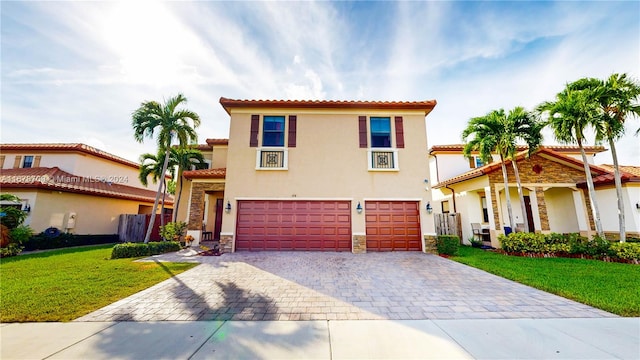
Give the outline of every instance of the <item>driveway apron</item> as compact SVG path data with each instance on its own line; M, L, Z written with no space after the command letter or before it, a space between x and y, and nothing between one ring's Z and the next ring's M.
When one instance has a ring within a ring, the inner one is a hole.
M75 321L163 321L186 320L355 320L484 319L617 317L610 313L529 287L438 256L414 252L369 253L364 254L313 252L237 252L216 257L200 256L182 257L175 253L155 256L141 261L196 261L201 265L80 318Z

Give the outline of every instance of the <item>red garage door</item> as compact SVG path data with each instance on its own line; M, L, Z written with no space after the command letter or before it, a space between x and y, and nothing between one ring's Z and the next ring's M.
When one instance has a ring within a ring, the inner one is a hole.
M238 201L238 212L236 246L236 250L294 250L317 251L351 251L351 213L349 201L264 201Z
M421 251L421 235L419 219L419 202L395 201L365 201L366 227L366 237L367 251Z

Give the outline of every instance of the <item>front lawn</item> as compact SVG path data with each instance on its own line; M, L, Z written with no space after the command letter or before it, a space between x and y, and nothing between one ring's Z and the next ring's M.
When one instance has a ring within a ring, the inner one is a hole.
M125 259L109 260L113 245L104 245L51 251L0 259L0 322L69 321L93 311L149 287L195 266L193 263L165 263L133 262L134 259Z
M623 316L634 317L640 316L640 265L614 263L592 260L565 258L533 258L510 256L465 246L459 248L459 256L451 257L452 260L480 269L517 282Z

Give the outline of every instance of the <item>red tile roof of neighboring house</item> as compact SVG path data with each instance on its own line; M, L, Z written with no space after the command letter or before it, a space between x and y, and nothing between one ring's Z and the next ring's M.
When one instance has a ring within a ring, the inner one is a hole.
M640 176L640 166L633 166L621 165L620 164L619 169L621 172L625 172L635 176ZM609 170L613 173L614 171L614 165L608 164L601 164L599 166Z
M471 179L479 177L501 169L501 161L497 161L478 168L474 169L462 174L440 182L432 188L439 188L458 183ZM535 150L535 154L545 154L567 163L571 164L577 167L583 168L583 162L562 154L547 147L543 146ZM589 165L592 172L598 176L608 174L608 170L595 165ZM516 161L524 159L527 155L527 151L521 151L516 156ZM511 161L506 159L505 164L510 165Z
M216 169L211 169L191 170L183 172L183 176L188 179L202 179L206 178L213 179L224 179L226 176L226 168L214 168Z
M634 182L640 182L640 167L632 166L620 166L620 173L621 183ZM614 169L613 165L600 165L600 167L606 169L609 173L597 176L592 179L595 187L607 185L611 185L615 184L615 178ZM587 183L586 179L576 184L577 187L582 188L587 188Z
M101 177L86 177L74 175L59 169L58 167L49 168L43 167L31 168L4 169L0 170L0 187L5 188L14 188L27 189L31 188L52 190L97 196L131 200L149 202L155 202L156 191L137 188L113 182ZM165 203L172 204L174 199L170 198ZM115 177L113 181L118 180Z
M450 144L448 145L434 145L430 148L429 153L446 152L457 152L462 153L465 144ZM570 145L544 145L545 148L550 149L557 152L564 153L579 153L579 147ZM588 153L599 153L608 150L602 146L584 146L585 152ZM528 146L524 145L517 145L517 151L522 151L528 149Z
M0 152L12 151L31 152L41 151L56 152L76 152L89 154L125 165L138 169L140 164L117 156L95 148L81 143L15 143L13 144L0 144Z
M262 108L266 107L271 108L315 108L336 109L340 108L363 109L378 109L401 110L423 110L426 116L437 104L436 100L414 101L407 102L399 101L350 101L328 100L240 100L221 97L219 101L227 113L230 114L230 108Z
M208 138L207 140L206 138L206 143L210 145L228 145L228 143L229 139L225 139L221 138L220 139L216 138Z

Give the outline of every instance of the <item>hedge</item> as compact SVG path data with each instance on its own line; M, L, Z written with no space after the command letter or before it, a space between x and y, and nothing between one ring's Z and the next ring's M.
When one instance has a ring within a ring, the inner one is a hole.
M438 235L436 242L438 253L440 254L452 256L457 255L459 247L460 241L459 237L455 235Z
M62 248L76 246L92 245L114 243L120 242L117 234L95 235L80 235L65 233L51 234L47 232L43 232L33 236L22 244L24 251L52 249Z
M640 261L640 243L632 242L621 243L617 242L613 243L596 235L591 240L576 233L570 234L560 234L554 233L548 234L522 233L512 233L507 236L501 235L497 238L500 242L502 250L508 253L549 254L585 255L591 257L599 259L608 258L636 261Z
M181 247L179 242L150 242L148 243L130 243L116 244L112 250L111 259L141 257L161 254L163 253L179 251Z

